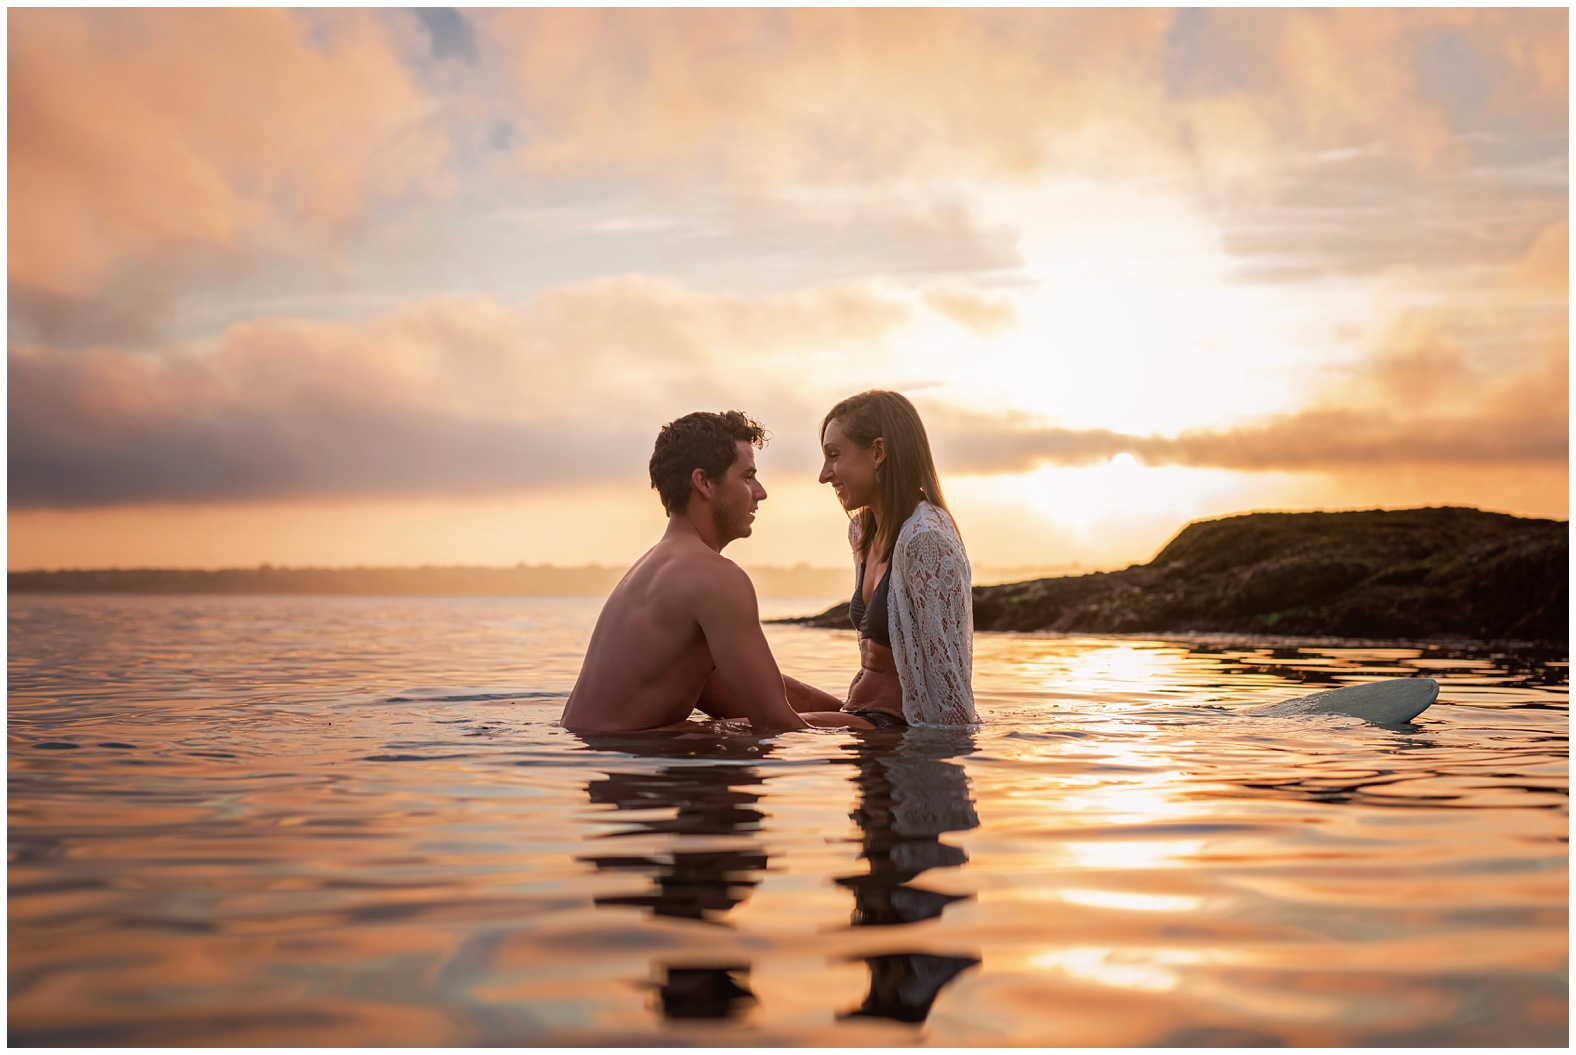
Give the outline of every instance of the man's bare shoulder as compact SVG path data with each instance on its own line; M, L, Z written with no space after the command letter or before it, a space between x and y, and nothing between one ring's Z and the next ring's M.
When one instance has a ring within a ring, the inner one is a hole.
M723 580L748 579L747 574L733 561L700 542L686 539L664 540L650 550L642 562L649 562L656 568L681 570L685 573Z
M632 569L625 580L645 594L657 593L677 601L686 602L686 607L705 605L721 600L737 603L754 600L754 589L747 573L732 561L704 545L683 540L664 540L645 554Z

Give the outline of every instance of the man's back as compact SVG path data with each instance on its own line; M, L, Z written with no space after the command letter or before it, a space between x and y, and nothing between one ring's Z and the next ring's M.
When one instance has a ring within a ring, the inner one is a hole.
M697 602L712 584L730 570L742 576L736 566L697 539L668 534L636 563L611 593L600 614L587 649L582 671L561 718L565 728L588 731L650 729L682 721L690 715L715 664L697 615Z
M767 495L757 476L752 449L764 443L764 430L736 411L720 415L697 412L663 426L652 456L652 478L670 518L662 540L632 567L609 597L597 621L578 680L560 721L565 728L590 732L649 730L685 721L714 678L708 709L722 709L714 700L725 699L728 716L747 718L755 730L804 728L805 724L788 701L785 684L760 627L755 593L746 573L720 555L724 545L750 535L756 507Z

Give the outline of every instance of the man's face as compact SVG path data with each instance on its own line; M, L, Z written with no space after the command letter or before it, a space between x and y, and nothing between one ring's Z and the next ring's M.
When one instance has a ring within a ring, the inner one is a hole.
M722 545L736 539L749 537L752 532L756 506L768 496L758 480L753 446L746 441L738 441L735 460L718 481L713 500L713 515L719 541Z

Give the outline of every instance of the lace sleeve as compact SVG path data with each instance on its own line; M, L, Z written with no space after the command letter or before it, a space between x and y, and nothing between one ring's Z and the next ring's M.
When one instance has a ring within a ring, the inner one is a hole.
M972 612L971 575L967 557L949 519L926 503L899 537L892 582L895 603L888 615L902 688L904 713L910 724L961 725L977 722L972 691Z

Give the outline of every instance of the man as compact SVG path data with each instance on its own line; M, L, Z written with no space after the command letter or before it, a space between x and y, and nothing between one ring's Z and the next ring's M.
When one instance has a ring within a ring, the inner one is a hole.
M635 563L609 596L593 631L580 674L560 720L563 727L580 732L613 732L681 728L697 706L714 718L745 718L756 731L795 730L809 725L872 728L860 718L840 713L841 700L781 675L761 629L755 590L746 573L720 553L730 541L750 536L756 508L767 496L757 477L753 451L766 443L762 427L736 410L719 414L697 411L662 427L650 463L650 475L669 517L663 538Z

